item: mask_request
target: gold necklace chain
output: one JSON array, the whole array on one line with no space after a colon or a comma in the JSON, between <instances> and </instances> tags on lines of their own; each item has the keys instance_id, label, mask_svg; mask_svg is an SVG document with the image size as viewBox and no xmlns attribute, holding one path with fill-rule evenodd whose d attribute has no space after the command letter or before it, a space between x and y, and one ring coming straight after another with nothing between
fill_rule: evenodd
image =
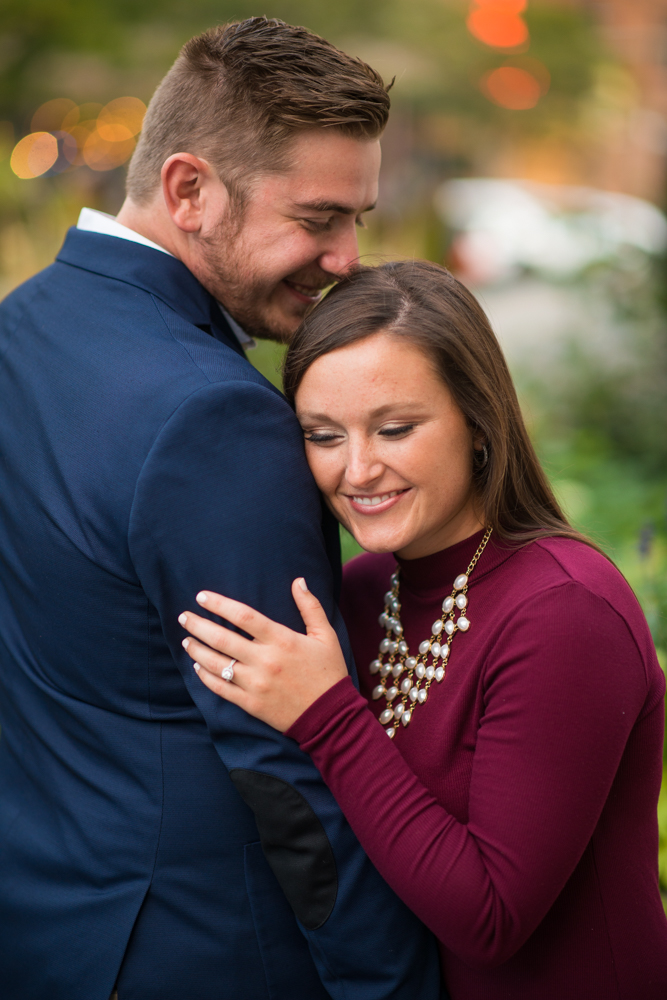
<instances>
[{"instance_id":1,"label":"gold necklace chain","mask_svg":"<svg viewBox=\"0 0 667 1000\"><path fill-rule=\"evenodd\" d=\"M387 631L380 645L379 656L369 664L371 674L380 674L382 681L372 692L372 699L386 698L387 706L378 718L383 727L390 723L385 731L390 738L394 738L400 724L407 727L418 704L426 702L433 679L439 684L444 679L453 638L457 631L468 632L470 621L467 615L469 577L480 558L492 533L492 527L487 527L485 534L469 564L465 573L456 577L451 594L443 600L441 617L433 623L431 637L419 644L418 656L410 656L408 645L403 636L403 627L399 615L401 607L399 597L399 568L391 575L391 590L385 594L385 606L378 623ZM447 635L446 642L440 642ZM455 620L457 611L460 617ZM431 663L427 663L430 655Z\"/></svg>"}]
</instances>

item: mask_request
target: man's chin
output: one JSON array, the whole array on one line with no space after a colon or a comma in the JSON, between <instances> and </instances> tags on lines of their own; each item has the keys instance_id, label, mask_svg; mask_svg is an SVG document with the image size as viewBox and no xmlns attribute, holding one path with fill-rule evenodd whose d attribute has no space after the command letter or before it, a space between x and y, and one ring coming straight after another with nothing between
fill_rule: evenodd
<instances>
[{"instance_id":1,"label":"man's chin","mask_svg":"<svg viewBox=\"0 0 667 1000\"><path fill-rule=\"evenodd\" d=\"M248 335L256 339L268 340L281 344L286 344L290 343L304 316L310 310L304 310L302 315L285 316L279 313L268 312L264 314L253 311L233 313L230 309L230 314Z\"/></svg>"}]
</instances>

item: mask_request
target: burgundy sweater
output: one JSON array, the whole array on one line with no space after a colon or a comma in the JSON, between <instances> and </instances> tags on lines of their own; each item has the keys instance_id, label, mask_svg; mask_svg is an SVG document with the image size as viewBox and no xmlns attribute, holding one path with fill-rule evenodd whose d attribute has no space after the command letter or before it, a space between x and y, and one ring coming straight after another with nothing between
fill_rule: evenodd
<instances>
[{"instance_id":1,"label":"burgundy sweater","mask_svg":"<svg viewBox=\"0 0 667 1000\"><path fill-rule=\"evenodd\" d=\"M667 996L667 925L658 890L656 807L661 778L665 683L645 619L628 585L610 563L584 543L552 538L510 551L492 539L469 579L469 632L455 634L445 677L391 741L376 718L387 704L368 700L379 679L367 670L385 633L377 622L395 562L392 556L360 555L345 568L342 608L359 668L362 694L345 678L309 707L288 732L314 760L371 859L387 881L440 939L444 978L454 1000L665 1000ZM432 556L400 563L402 622L411 653L428 636L456 576L465 571L482 533Z\"/></svg>"}]
</instances>

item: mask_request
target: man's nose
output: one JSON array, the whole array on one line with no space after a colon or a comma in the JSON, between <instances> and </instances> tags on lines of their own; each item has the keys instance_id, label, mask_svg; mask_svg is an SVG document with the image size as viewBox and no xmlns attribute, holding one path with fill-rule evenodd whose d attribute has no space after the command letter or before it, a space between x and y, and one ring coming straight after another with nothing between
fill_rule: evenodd
<instances>
[{"instance_id":1,"label":"man's nose","mask_svg":"<svg viewBox=\"0 0 667 1000\"><path fill-rule=\"evenodd\" d=\"M351 264L357 259L359 254L356 224L351 219L349 224L342 226L332 234L323 252L318 259L319 266L329 274L341 277L345 274Z\"/></svg>"}]
</instances>

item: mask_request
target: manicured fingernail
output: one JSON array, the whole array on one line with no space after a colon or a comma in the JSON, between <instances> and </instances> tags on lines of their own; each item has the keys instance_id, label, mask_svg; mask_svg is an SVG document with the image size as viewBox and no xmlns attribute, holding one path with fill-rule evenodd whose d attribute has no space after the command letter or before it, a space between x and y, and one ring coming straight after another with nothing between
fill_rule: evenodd
<instances>
[{"instance_id":1,"label":"manicured fingernail","mask_svg":"<svg viewBox=\"0 0 667 1000\"><path fill-rule=\"evenodd\" d=\"M182 625L184 626L187 622L187 615L184 613L178 617L178 622Z\"/></svg>"},{"instance_id":2,"label":"manicured fingernail","mask_svg":"<svg viewBox=\"0 0 667 1000\"><path fill-rule=\"evenodd\" d=\"M197 596L196 598L197 602L201 604L205 604L207 602L208 598L208 594L205 592L200 592Z\"/></svg>"},{"instance_id":3,"label":"manicured fingernail","mask_svg":"<svg viewBox=\"0 0 667 1000\"><path fill-rule=\"evenodd\" d=\"M191 640L188 638L186 638L182 640L182 646L187 650Z\"/></svg>"},{"instance_id":4,"label":"manicured fingernail","mask_svg":"<svg viewBox=\"0 0 667 1000\"><path fill-rule=\"evenodd\" d=\"M308 592L308 588L306 583L305 578L299 578L298 583L299 586L304 592Z\"/></svg>"},{"instance_id":5,"label":"manicured fingernail","mask_svg":"<svg viewBox=\"0 0 667 1000\"><path fill-rule=\"evenodd\" d=\"M199 664L195 662L193 662L193 667L196 672L199 673L201 668Z\"/></svg>"}]
</instances>

